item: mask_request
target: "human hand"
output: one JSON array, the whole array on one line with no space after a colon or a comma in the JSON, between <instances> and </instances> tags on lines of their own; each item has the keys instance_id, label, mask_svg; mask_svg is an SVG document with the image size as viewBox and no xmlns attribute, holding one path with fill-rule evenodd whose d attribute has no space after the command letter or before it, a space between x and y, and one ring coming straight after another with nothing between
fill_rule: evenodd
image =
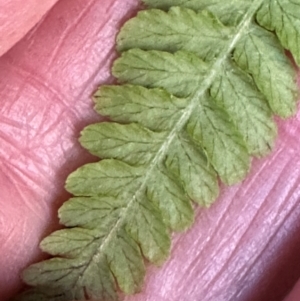
<instances>
[{"instance_id":1,"label":"human hand","mask_svg":"<svg viewBox=\"0 0 300 301\"><path fill-rule=\"evenodd\" d=\"M0 295L4 301L15 294L21 286L19 275L24 267L42 257L37 245L43 237L58 227L57 208L69 197L62 186L69 173L86 162L95 160L79 146L77 139L84 126L100 120L92 109L91 94L99 84L113 81L109 71L114 56L114 37L121 25L138 7L139 0L65 0L59 2L38 26L0 59L0 89L1 93L0 128ZM244 183L230 188L223 187L221 196L211 208L198 210L195 224L191 230L174 237L171 257L162 268L149 267L143 292L135 296L126 297L126 301L231 301L249 301L282 300L300 275L300 237L299 233L300 225L299 212L300 178L299 142L300 120L298 115L295 119L279 123L279 138L274 152L264 160L255 160L250 175Z\"/></svg>"}]
</instances>

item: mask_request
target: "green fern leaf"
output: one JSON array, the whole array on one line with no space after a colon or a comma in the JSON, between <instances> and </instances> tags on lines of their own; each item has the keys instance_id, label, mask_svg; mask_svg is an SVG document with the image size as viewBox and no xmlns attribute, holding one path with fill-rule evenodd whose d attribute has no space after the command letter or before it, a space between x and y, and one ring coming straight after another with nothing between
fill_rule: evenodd
<instances>
[{"instance_id":1,"label":"green fern leaf","mask_svg":"<svg viewBox=\"0 0 300 301\"><path fill-rule=\"evenodd\" d=\"M300 1L272 0L209 1L205 0L144 0L152 9L143 11L125 24L117 38L117 49L123 54L115 61L112 72L122 85L102 86L95 95L96 111L114 121L90 125L83 130L79 143L103 161L84 165L67 178L66 189L74 196L59 209L60 222L68 228L54 232L42 241L40 248L54 257L48 260L35 264L26 269L23 275L25 282L34 287L17 298L24 301L34 300L59 301L96 299L101 300L118 300L118 288L127 294L139 292L142 288L145 271L145 260L160 266L170 254L170 231L183 231L192 225L194 217L192 201L207 207L218 197L218 178L228 186L237 183L245 178L250 167L251 156L262 157L271 151L277 133L273 115L285 118L292 116L296 110L297 86L295 80L295 71L283 48L290 50L296 61L300 63L300 18L294 13L300 5Z\"/></svg>"}]
</instances>

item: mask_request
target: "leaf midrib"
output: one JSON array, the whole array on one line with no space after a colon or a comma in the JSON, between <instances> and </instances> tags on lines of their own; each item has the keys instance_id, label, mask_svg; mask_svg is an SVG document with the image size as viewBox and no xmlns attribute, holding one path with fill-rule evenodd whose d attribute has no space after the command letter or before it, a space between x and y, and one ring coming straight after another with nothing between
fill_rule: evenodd
<instances>
[{"instance_id":1,"label":"leaf midrib","mask_svg":"<svg viewBox=\"0 0 300 301\"><path fill-rule=\"evenodd\" d=\"M248 27L257 11L262 4L264 0L256 0L251 6L240 23L227 48L222 51L212 66L210 71L206 77L202 82L202 84L194 93L190 98L190 103L184 110L183 108L181 117L174 126L173 129L167 137L165 141L157 152L150 165L139 188L128 203L128 205L121 210L118 220L114 226L110 229L106 238L101 243L87 263L85 269L80 273L81 275L73 286L76 287L79 279L83 277L87 269L92 261L99 262L105 253L104 251L109 245L123 225L126 221L128 214L131 210L139 196L144 193L148 180L152 175L155 168L163 159L175 137L181 132L192 113L198 104L199 98L205 94L212 84L221 69L227 58L244 33L248 31Z\"/></svg>"}]
</instances>

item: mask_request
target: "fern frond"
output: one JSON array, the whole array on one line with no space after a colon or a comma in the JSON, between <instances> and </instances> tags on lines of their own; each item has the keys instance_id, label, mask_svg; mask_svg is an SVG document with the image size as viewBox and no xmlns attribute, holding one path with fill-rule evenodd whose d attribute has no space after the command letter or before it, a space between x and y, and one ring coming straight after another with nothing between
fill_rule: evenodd
<instances>
[{"instance_id":1,"label":"fern frond","mask_svg":"<svg viewBox=\"0 0 300 301\"><path fill-rule=\"evenodd\" d=\"M192 201L207 207L218 197L218 178L228 186L237 183L245 178L250 167L251 156L261 157L269 153L276 137L276 125L273 119L273 114L286 118L295 114L297 90L294 68L284 52L284 47L291 51L297 62L300 62L299 48L300 18L292 12L300 5L300 1L266 0L217 1L199 0L144 0L152 9L143 11L125 24L117 39L117 48L123 54L114 62L113 73L122 85L102 86L95 95L96 109L99 114L110 117L113 122L90 125L83 130L80 144L103 161L84 165L67 178L66 189L75 196L65 203L59 211L60 222L69 228L57 231L42 241L41 249L56 257L33 265L26 269L23 276L26 283L35 287L21 296L19 300L53 300L60 301L92 299L103 300L118 300L117 286L128 295L141 291L145 272L144 259L159 266L167 259L170 249L170 232L187 230L192 224L194 217Z\"/></svg>"}]
</instances>

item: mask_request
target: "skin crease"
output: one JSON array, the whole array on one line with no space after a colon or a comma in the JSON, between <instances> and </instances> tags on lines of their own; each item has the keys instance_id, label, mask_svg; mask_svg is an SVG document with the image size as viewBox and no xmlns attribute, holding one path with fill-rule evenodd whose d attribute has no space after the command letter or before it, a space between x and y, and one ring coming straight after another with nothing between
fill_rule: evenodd
<instances>
[{"instance_id":1,"label":"skin crease","mask_svg":"<svg viewBox=\"0 0 300 301\"><path fill-rule=\"evenodd\" d=\"M93 105L90 96L99 84L112 82L109 69L115 56L114 45L115 35L123 22L136 12L139 0L65 0L59 2L35 28L13 48L0 58L0 203L0 299L6 301L22 287L19 275L22 269L30 263L35 262L43 256L37 247L41 238L58 228L57 209L68 197L63 187L68 174L84 163L96 160L78 145L77 139L83 126L102 120L92 109ZM279 121L279 136L273 153L263 160L254 160L249 176L243 183L230 188L222 187L220 199L209 209L196 210L195 226L184 234L175 234L170 259L160 268L149 266L142 293L124 298L128 301L248 301L283 300L295 284L300 274L300 184L300 159L299 150L300 112L296 117L284 122ZM300 300L300 283L295 288L286 301Z\"/></svg>"},{"instance_id":2,"label":"skin crease","mask_svg":"<svg viewBox=\"0 0 300 301\"><path fill-rule=\"evenodd\" d=\"M4 54L8 50L17 42L35 25L58 0L42 0L44 1L36 0L5 0L0 2L0 55Z\"/></svg>"}]
</instances>

